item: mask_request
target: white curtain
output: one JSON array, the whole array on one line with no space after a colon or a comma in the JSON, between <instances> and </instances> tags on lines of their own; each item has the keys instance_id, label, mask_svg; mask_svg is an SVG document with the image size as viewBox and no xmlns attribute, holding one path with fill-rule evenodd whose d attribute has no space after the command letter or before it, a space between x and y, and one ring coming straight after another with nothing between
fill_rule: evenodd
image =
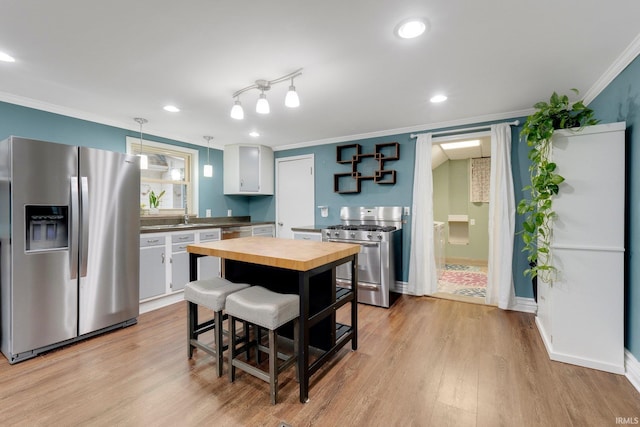
<instances>
[{"instance_id":1,"label":"white curtain","mask_svg":"<svg viewBox=\"0 0 640 427\"><path fill-rule=\"evenodd\" d=\"M409 265L408 292L413 295L429 295L437 291L437 275L434 252L433 217L433 185L431 164L432 142L432 134L418 134L416 143L411 230L411 247Z\"/></svg>"},{"instance_id":2,"label":"white curtain","mask_svg":"<svg viewBox=\"0 0 640 427\"><path fill-rule=\"evenodd\" d=\"M489 247L486 303L496 305L502 309L508 309L514 306L515 300L512 266L512 259L514 243L515 217L515 201L511 171L511 128L509 124L491 125L491 164L489 215Z\"/></svg>"}]
</instances>

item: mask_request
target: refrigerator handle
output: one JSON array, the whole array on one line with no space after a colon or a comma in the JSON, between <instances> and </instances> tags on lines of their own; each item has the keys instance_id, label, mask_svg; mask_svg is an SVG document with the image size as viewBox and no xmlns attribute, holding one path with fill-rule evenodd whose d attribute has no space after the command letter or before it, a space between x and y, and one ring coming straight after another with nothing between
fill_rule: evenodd
<instances>
[{"instance_id":1,"label":"refrigerator handle","mask_svg":"<svg viewBox=\"0 0 640 427\"><path fill-rule=\"evenodd\" d=\"M78 237L79 217L80 211L79 211L78 188L78 178L74 176L70 178L71 209L70 246L70 252L69 256L70 260L70 279L77 279L78 263Z\"/></svg>"},{"instance_id":2,"label":"refrigerator handle","mask_svg":"<svg viewBox=\"0 0 640 427\"><path fill-rule=\"evenodd\" d=\"M88 177L81 177L81 199L82 207L81 242L80 247L81 251L80 262L80 276L85 277L87 273L88 244L89 232L89 207L88 184Z\"/></svg>"}]
</instances>

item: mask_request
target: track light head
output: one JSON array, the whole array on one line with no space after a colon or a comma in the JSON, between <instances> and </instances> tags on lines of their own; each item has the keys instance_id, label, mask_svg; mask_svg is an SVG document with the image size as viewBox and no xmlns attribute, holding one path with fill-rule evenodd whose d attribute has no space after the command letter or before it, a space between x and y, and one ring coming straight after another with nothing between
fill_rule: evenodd
<instances>
[{"instance_id":1,"label":"track light head","mask_svg":"<svg viewBox=\"0 0 640 427\"><path fill-rule=\"evenodd\" d=\"M267 98L266 100L266 96L263 91L260 95L258 100L256 104L256 112L260 114L269 114L270 112L270 108Z\"/></svg>"},{"instance_id":2,"label":"track light head","mask_svg":"<svg viewBox=\"0 0 640 427\"><path fill-rule=\"evenodd\" d=\"M238 98L237 97L231 110L230 115L231 117L237 120L242 120L244 117L244 112L241 104Z\"/></svg>"},{"instance_id":3,"label":"track light head","mask_svg":"<svg viewBox=\"0 0 640 427\"><path fill-rule=\"evenodd\" d=\"M285 106L289 108L295 108L299 107L300 103L298 95L292 80L292 85L289 86L289 89L286 95L285 100Z\"/></svg>"}]
</instances>

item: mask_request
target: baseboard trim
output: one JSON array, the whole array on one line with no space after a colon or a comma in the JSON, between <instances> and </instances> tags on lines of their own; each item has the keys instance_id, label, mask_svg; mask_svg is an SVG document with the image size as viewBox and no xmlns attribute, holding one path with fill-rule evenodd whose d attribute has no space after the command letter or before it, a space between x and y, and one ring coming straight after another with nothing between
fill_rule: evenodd
<instances>
[{"instance_id":1,"label":"baseboard trim","mask_svg":"<svg viewBox=\"0 0 640 427\"><path fill-rule=\"evenodd\" d=\"M554 349L551 341L551 337L538 317L536 315L535 322L550 360L603 371L621 375L625 375L625 363L623 360L622 365L599 360L595 360L575 355L558 352Z\"/></svg>"},{"instance_id":2,"label":"baseboard trim","mask_svg":"<svg viewBox=\"0 0 640 427\"><path fill-rule=\"evenodd\" d=\"M183 292L178 292L163 296L158 298L150 299L141 302L139 306L140 314L152 311L184 300Z\"/></svg>"},{"instance_id":3,"label":"baseboard trim","mask_svg":"<svg viewBox=\"0 0 640 427\"><path fill-rule=\"evenodd\" d=\"M537 304L533 298L516 297L514 306L510 307L511 310L516 311L529 313L536 314L537 312Z\"/></svg>"},{"instance_id":4,"label":"baseboard trim","mask_svg":"<svg viewBox=\"0 0 640 427\"><path fill-rule=\"evenodd\" d=\"M537 304L533 298L515 297L515 304L509 308L510 310L535 314L537 311ZM397 281L392 285L391 291L403 294L411 295L408 290L408 282Z\"/></svg>"},{"instance_id":5,"label":"baseboard trim","mask_svg":"<svg viewBox=\"0 0 640 427\"><path fill-rule=\"evenodd\" d=\"M633 355L629 350L625 349L625 365L626 373L625 375L630 382L639 393L640 391L640 363Z\"/></svg>"},{"instance_id":6,"label":"baseboard trim","mask_svg":"<svg viewBox=\"0 0 640 427\"><path fill-rule=\"evenodd\" d=\"M395 281L391 289L390 290L397 293L405 294L409 294L408 289L408 283L406 282L399 281Z\"/></svg>"}]
</instances>

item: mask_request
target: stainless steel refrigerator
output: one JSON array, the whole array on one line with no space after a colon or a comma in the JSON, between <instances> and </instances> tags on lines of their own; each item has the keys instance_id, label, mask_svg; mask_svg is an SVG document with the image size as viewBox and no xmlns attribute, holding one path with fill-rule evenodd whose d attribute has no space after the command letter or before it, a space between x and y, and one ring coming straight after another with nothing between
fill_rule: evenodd
<instances>
[{"instance_id":1,"label":"stainless steel refrigerator","mask_svg":"<svg viewBox=\"0 0 640 427\"><path fill-rule=\"evenodd\" d=\"M39 141L15 137L0 142L0 270L1 350L11 364L28 359L53 348L109 330L134 324L139 313L139 197L140 179L138 157L108 151Z\"/></svg>"}]
</instances>

